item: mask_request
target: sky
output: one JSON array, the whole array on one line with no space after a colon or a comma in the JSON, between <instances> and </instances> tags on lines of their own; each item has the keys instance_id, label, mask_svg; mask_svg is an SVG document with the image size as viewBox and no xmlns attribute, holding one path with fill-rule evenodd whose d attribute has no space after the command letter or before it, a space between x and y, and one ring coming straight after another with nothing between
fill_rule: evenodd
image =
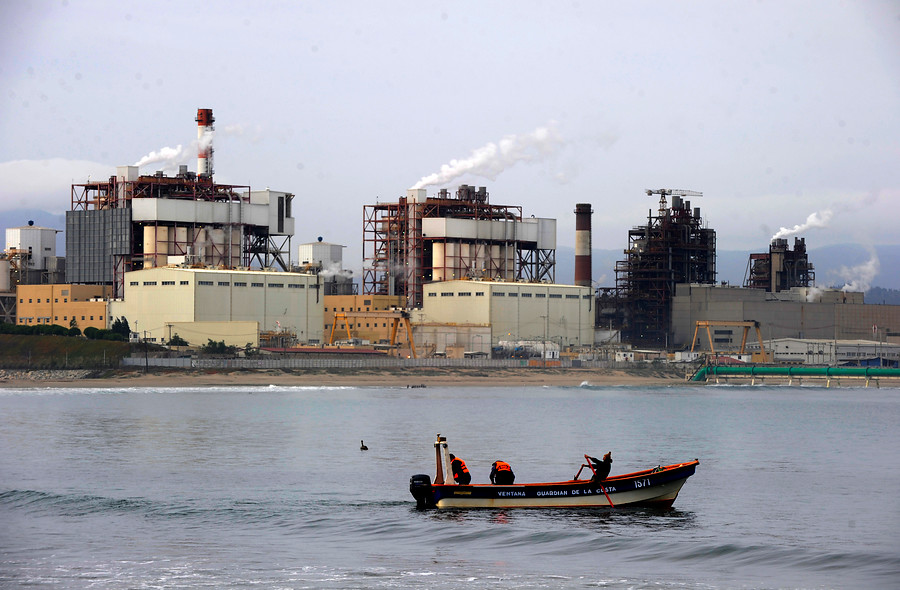
<instances>
[{"instance_id":1,"label":"sky","mask_svg":"<svg viewBox=\"0 0 900 590\"><path fill-rule=\"evenodd\" d=\"M216 182L294 192L295 244L318 239L346 245L345 267L361 268L363 205L395 201L417 183L431 193L463 184L486 186L493 204L522 206L525 216L557 218L559 246L574 246L574 204L592 203L594 248L625 248L629 228L643 223L659 201L644 189L673 188L704 192L690 199L716 233L719 250L765 251L773 235L803 235L809 248L848 243L866 246L900 244L900 3L889 1L786 0L658 2L401 1L363 2L138 2L9 0L0 4L0 211L29 208L61 213L70 208L70 185L113 175L116 167L171 152L182 157L143 165L141 172L172 171L181 163L196 171L196 110L212 107L216 121L214 165Z\"/></svg>"}]
</instances>

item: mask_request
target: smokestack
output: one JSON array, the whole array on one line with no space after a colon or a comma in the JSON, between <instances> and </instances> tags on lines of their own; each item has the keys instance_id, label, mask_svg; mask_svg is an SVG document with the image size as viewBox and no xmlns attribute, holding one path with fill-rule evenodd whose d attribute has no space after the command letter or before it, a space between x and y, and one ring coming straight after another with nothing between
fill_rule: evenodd
<instances>
[{"instance_id":1,"label":"smokestack","mask_svg":"<svg viewBox=\"0 0 900 590\"><path fill-rule=\"evenodd\" d=\"M575 235L575 265L574 282L576 286L585 286L590 287L592 282L591 237L591 220L592 210L590 204L576 204L575 213L576 230Z\"/></svg>"},{"instance_id":2,"label":"smokestack","mask_svg":"<svg viewBox=\"0 0 900 590\"><path fill-rule=\"evenodd\" d=\"M198 124L198 160L197 173L198 177L205 177L212 178L213 172L213 158L212 135L214 119L211 109L198 109L196 120Z\"/></svg>"}]
</instances>

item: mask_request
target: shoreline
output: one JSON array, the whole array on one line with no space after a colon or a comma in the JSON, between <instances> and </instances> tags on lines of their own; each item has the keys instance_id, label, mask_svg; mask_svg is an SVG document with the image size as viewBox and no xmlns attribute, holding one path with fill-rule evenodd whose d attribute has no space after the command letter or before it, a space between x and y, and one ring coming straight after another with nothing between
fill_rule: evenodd
<instances>
[{"instance_id":1,"label":"shoreline","mask_svg":"<svg viewBox=\"0 0 900 590\"><path fill-rule=\"evenodd\" d=\"M479 387L604 386L663 386L682 385L687 383L683 374L669 370L638 368L632 370L575 368L479 368L402 368L393 370L375 369L239 370L116 370L103 372L80 370L6 370L0 371L0 389L59 388L172 387L264 386L269 385L294 386L414 387L431 386Z\"/></svg>"}]
</instances>

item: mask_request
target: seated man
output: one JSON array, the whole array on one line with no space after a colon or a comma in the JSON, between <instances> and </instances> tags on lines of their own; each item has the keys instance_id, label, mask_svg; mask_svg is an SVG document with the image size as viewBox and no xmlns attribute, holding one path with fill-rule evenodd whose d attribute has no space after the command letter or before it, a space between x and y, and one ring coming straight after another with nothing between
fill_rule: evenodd
<instances>
[{"instance_id":1,"label":"seated man","mask_svg":"<svg viewBox=\"0 0 900 590\"><path fill-rule=\"evenodd\" d=\"M457 484L462 485L468 485L471 481L471 476L464 461L451 453L449 456L451 460L451 466L453 477Z\"/></svg>"},{"instance_id":2,"label":"seated man","mask_svg":"<svg viewBox=\"0 0 900 590\"><path fill-rule=\"evenodd\" d=\"M612 460L610 451L604 455L602 462L594 457L589 457L594 471L594 474L591 480L593 482L601 482L606 479L610 472Z\"/></svg>"},{"instance_id":3,"label":"seated man","mask_svg":"<svg viewBox=\"0 0 900 590\"><path fill-rule=\"evenodd\" d=\"M514 484L515 476L509 464L503 461L497 460L492 465L492 470L490 476L491 484L504 485Z\"/></svg>"}]
</instances>

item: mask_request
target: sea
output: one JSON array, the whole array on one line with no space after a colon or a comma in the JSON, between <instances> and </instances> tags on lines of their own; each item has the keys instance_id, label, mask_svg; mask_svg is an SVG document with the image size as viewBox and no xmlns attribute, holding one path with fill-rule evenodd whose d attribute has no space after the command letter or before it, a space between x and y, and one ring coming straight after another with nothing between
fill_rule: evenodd
<instances>
[{"instance_id":1,"label":"sea","mask_svg":"<svg viewBox=\"0 0 900 590\"><path fill-rule=\"evenodd\" d=\"M742 386L606 387L411 387L407 384L364 387L269 386L186 387L174 376L170 387L0 389L0 588L135 589L579 588L640 589L793 588L900 588L900 389ZM417 510L408 488L410 475L435 472L433 443L438 432L467 463L475 482L487 483L491 463L499 458L511 463L519 483L573 478L585 455L612 453L614 475L699 458L700 464L671 509L608 508L596 509Z\"/></svg>"}]
</instances>

